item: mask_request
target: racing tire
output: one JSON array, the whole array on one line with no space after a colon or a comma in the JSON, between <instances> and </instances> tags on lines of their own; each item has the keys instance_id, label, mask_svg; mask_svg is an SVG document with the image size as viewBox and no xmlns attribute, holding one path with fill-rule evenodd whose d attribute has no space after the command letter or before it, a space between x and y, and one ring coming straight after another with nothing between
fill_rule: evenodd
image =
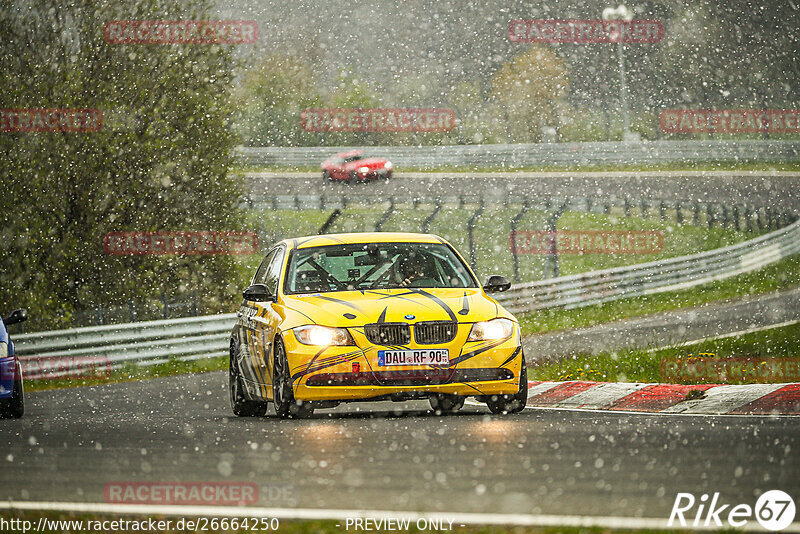
<instances>
[{"instance_id":1,"label":"racing tire","mask_svg":"<svg viewBox=\"0 0 800 534\"><path fill-rule=\"evenodd\" d=\"M330 182L334 181L332 177L329 172L330 171L324 170L323 173L323 179Z\"/></svg>"},{"instance_id":2,"label":"racing tire","mask_svg":"<svg viewBox=\"0 0 800 534\"><path fill-rule=\"evenodd\" d=\"M306 418L313 415L314 408L310 403L296 400L293 393L287 358L284 345L280 338L276 338L274 344L273 391L273 402L275 406L276 415L281 419L294 418Z\"/></svg>"},{"instance_id":3,"label":"racing tire","mask_svg":"<svg viewBox=\"0 0 800 534\"><path fill-rule=\"evenodd\" d=\"M429 401L432 409L438 415L454 413L460 410L464 405L465 401L465 397L456 395L444 394L435 394L429 397Z\"/></svg>"},{"instance_id":4,"label":"racing tire","mask_svg":"<svg viewBox=\"0 0 800 534\"><path fill-rule=\"evenodd\" d=\"M494 395L490 396L485 400L490 411L495 414L511 414L521 412L525 407L527 403L528 387L527 371L524 352L522 358L519 387L518 392L512 395Z\"/></svg>"},{"instance_id":5,"label":"racing tire","mask_svg":"<svg viewBox=\"0 0 800 534\"><path fill-rule=\"evenodd\" d=\"M244 389L241 383L241 378L238 366L236 363L236 357L237 345L231 342L229 366L229 394L231 407L234 414L238 417L248 417L265 416L267 409L267 403L262 401L255 401L247 400L244 394Z\"/></svg>"},{"instance_id":6,"label":"racing tire","mask_svg":"<svg viewBox=\"0 0 800 534\"><path fill-rule=\"evenodd\" d=\"M17 418L21 418L24 414L24 390L21 369L19 362L17 362L15 368L15 377L13 383L13 392L11 398L0 400L0 418L4 419Z\"/></svg>"},{"instance_id":7,"label":"racing tire","mask_svg":"<svg viewBox=\"0 0 800 534\"><path fill-rule=\"evenodd\" d=\"M355 183L359 181L357 173L355 171L351 171L349 174L348 182L351 183Z\"/></svg>"}]
</instances>

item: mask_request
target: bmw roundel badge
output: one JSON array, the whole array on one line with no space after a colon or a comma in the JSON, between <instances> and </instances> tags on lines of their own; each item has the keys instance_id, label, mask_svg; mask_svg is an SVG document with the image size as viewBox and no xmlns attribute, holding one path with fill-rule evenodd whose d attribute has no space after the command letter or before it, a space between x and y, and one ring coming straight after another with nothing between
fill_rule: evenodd
<instances>
[{"instance_id":1,"label":"bmw roundel badge","mask_svg":"<svg viewBox=\"0 0 800 534\"><path fill-rule=\"evenodd\" d=\"M411 314L408 314L403 317L407 320L412 320L416 318L415 315Z\"/></svg>"}]
</instances>

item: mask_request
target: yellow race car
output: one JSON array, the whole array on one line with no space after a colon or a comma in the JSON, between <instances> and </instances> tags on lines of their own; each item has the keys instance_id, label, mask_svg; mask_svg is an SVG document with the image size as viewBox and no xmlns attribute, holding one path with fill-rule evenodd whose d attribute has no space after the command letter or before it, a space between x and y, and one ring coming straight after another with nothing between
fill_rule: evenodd
<instances>
[{"instance_id":1,"label":"yellow race car","mask_svg":"<svg viewBox=\"0 0 800 534\"><path fill-rule=\"evenodd\" d=\"M454 412L462 407L467 396L486 403L493 413L514 413L523 409L527 399L527 375L517 319L486 293L507 290L511 285L503 276L493 275L482 288L468 265L451 245L434 234L380 233L334 234L282 240L267 253L246 290L230 340L229 388L232 410L238 416L265 415L269 401L280 418L309 416L317 408L332 408L341 402L387 400L428 399L436 413Z\"/></svg>"}]
</instances>

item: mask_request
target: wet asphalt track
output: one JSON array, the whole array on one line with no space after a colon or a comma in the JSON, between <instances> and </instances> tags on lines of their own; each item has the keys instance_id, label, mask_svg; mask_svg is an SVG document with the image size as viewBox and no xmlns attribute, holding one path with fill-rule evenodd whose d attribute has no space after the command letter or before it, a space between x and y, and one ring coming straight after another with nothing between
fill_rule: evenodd
<instances>
[{"instance_id":1,"label":"wet asphalt track","mask_svg":"<svg viewBox=\"0 0 800 534\"><path fill-rule=\"evenodd\" d=\"M458 415L442 417L427 411L427 402L354 404L316 413L312 420L238 419L231 416L228 406L225 373L214 373L30 394L23 420L0 420L0 499L102 502L105 483L124 481L251 481L259 484L259 506L433 511L667 517L677 492L720 492L724 502L753 504L762 491L777 488L800 496L800 418L711 417L647 415L529 409L516 416L493 416L483 406L468 406Z\"/></svg>"},{"instance_id":2,"label":"wet asphalt track","mask_svg":"<svg viewBox=\"0 0 800 534\"><path fill-rule=\"evenodd\" d=\"M650 172L561 172L429 173L398 173L390 180L363 184L333 183L323 180L320 173L266 172L246 173L248 187L253 198L268 197L276 195L322 195L334 198L345 195L353 199L386 201L391 194L397 198L444 199L460 196L483 199L487 202L502 202L509 199L552 197L565 200L589 197L597 199L630 199L635 202L707 202L748 205L755 208L771 208L780 212L800 210L800 173L795 172L654 171Z\"/></svg>"}]
</instances>

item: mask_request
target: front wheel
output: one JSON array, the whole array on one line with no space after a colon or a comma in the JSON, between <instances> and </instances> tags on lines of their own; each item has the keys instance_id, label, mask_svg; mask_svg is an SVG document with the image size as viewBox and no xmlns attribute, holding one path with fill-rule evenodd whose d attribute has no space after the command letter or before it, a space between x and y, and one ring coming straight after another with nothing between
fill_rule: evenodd
<instances>
[{"instance_id":1,"label":"front wheel","mask_svg":"<svg viewBox=\"0 0 800 534\"><path fill-rule=\"evenodd\" d=\"M465 397L456 395L444 394L435 394L428 398L434 412L438 415L454 413L460 410L464 405L465 401Z\"/></svg>"},{"instance_id":2,"label":"front wheel","mask_svg":"<svg viewBox=\"0 0 800 534\"><path fill-rule=\"evenodd\" d=\"M310 403L296 400L294 397L286 353L282 340L276 337L274 345L273 400L275 407L276 413L282 420L290 417L297 418L302 418L309 417L313 414L314 408Z\"/></svg>"},{"instance_id":3,"label":"front wheel","mask_svg":"<svg viewBox=\"0 0 800 534\"><path fill-rule=\"evenodd\" d=\"M13 392L11 398L0 400L0 418L21 418L24 414L24 392L21 368L18 361L15 366L15 375L13 383Z\"/></svg>"},{"instance_id":4,"label":"front wheel","mask_svg":"<svg viewBox=\"0 0 800 534\"><path fill-rule=\"evenodd\" d=\"M527 403L528 387L527 371L524 352L522 358L519 387L518 392L512 395L492 395L486 401L491 412L495 414L512 413L518 413L524 409Z\"/></svg>"},{"instance_id":5,"label":"front wheel","mask_svg":"<svg viewBox=\"0 0 800 534\"><path fill-rule=\"evenodd\" d=\"M333 179L329 171L328 170L324 170L323 173L323 179L326 181L333 181Z\"/></svg>"},{"instance_id":6,"label":"front wheel","mask_svg":"<svg viewBox=\"0 0 800 534\"><path fill-rule=\"evenodd\" d=\"M229 390L230 402L233 413L239 417L245 417L264 416L268 407L266 402L252 401L246 399L241 381L241 377L236 359L236 345L232 343L230 351L229 370Z\"/></svg>"}]
</instances>

